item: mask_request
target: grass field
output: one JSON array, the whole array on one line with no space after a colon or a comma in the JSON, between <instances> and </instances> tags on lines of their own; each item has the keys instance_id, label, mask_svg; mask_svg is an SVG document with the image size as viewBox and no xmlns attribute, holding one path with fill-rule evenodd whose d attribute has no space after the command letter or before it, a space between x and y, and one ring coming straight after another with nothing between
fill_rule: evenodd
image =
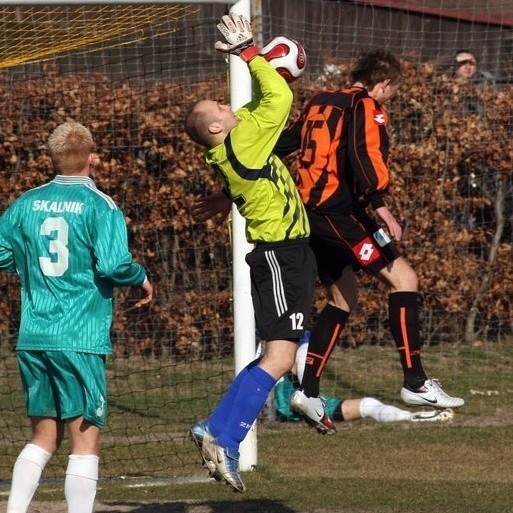
<instances>
[{"instance_id":1,"label":"grass field","mask_svg":"<svg viewBox=\"0 0 513 513\"><path fill-rule=\"evenodd\" d=\"M468 402L449 424L430 425L408 424L380 425L368 420L340 425L337 435L322 437L301 423L259 425L259 452L257 469L243 474L248 490L244 495L232 493L228 487L206 479L195 450L185 436L188 425L198 410L208 411L210 399L194 400L184 378L188 374L197 380L199 374L208 373L203 364L189 370L174 368L170 384L179 396L182 385L183 405L179 415L159 412L158 391L151 391L145 400L151 407L153 423L141 424L141 419L121 422L120 417L127 415L137 387L132 387L132 399L117 399L109 422L113 429L107 437L103 468L108 470L100 481L97 511L135 511L139 513L257 513L467 513L513 513L513 340L474 347L453 345L426 348L424 357L429 374L442 378L446 391L463 395ZM398 405L399 368L390 348L369 347L351 350L337 350L333 356L324 383L323 391L347 397L372 395ZM57 467L54 478L43 483L36 496L34 511L65 512L60 475L61 468ZM140 475L114 479L117 471L121 477L126 460L150 449L145 457L148 467L159 466L158 477L147 478L143 467ZM222 387L224 362L210 372L211 388ZM115 435L125 423L132 427L131 438L123 435L117 444ZM4 512L8 482L4 481L0 489L0 513ZM137 377L129 372L131 381L139 382L151 379L143 373ZM144 435L151 441L146 443L129 443ZM137 401L144 401L145 395L142 391ZM2 469L2 479L10 477ZM15 455L18 443L11 448Z\"/></svg>"}]
</instances>

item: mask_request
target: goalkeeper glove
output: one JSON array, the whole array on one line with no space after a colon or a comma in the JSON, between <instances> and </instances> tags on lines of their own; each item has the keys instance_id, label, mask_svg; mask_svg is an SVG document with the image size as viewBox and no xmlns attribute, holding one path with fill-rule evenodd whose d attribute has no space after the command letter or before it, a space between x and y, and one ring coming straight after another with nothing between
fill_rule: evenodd
<instances>
[{"instance_id":1,"label":"goalkeeper glove","mask_svg":"<svg viewBox=\"0 0 513 513\"><path fill-rule=\"evenodd\" d=\"M224 15L217 27L224 37L226 42L217 41L215 44L215 49L224 53L227 53L241 57L244 61L248 62L253 58L259 54L259 49L254 45L251 24L244 16L233 13L228 15Z\"/></svg>"}]
</instances>

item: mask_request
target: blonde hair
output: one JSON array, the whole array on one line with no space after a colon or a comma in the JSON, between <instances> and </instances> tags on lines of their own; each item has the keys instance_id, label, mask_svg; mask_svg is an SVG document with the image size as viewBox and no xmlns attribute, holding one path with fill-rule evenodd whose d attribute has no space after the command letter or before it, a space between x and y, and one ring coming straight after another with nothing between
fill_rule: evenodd
<instances>
[{"instance_id":1,"label":"blonde hair","mask_svg":"<svg viewBox=\"0 0 513 513\"><path fill-rule=\"evenodd\" d=\"M69 174L82 171L88 164L90 155L95 152L96 146L94 142L90 131L86 127L79 123L73 122L65 122L55 128L48 140L48 147L56 169L64 174Z\"/></svg>"}]
</instances>

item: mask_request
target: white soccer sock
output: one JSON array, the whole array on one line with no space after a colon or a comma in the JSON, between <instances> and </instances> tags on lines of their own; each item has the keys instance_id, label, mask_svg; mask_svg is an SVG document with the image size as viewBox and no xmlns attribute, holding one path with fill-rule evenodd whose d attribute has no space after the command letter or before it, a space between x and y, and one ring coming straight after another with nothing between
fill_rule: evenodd
<instances>
[{"instance_id":1,"label":"white soccer sock","mask_svg":"<svg viewBox=\"0 0 513 513\"><path fill-rule=\"evenodd\" d=\"M296 376L301 384L303 378L306 360L308 348L308 339L303 338L299 341L297 350L296 355Z\"/></svg>"},{"instance_id":2,"label":"white soccer sock","mask_svg":"<svg viewBox=\"0 0 513 513\"><path fill-rule=\"evenodd\" d=\"M23 448L18 457L13 468L11 487L7 506L6 513L26 513L34 494L38 487L41 475L44 468L53 455L37 445L29 443Z\"/></svg>"},{"instance_id":3,"label":"white soccer sock","mask_svg":"<svg viewBox=\"0 0 513 513\"><path fill-rule=\"evenodd\" d=\"M93 509L97 486L99 462L99 457L95 455L73 455L72 453L69 457L65 481L65 495L68 507L68 513L91 513Z\"/></svg>"},{"instance_id":4,"label":"white soccer sock","mask_svg":"<svg viewBox=\"0 0 513 513\"><path fill-rule=\"evenodd\" d=\"M374 398L366 397L361 400L360 407L360 411L362 418L371 418L378 422L383 423L403 421L410 421L412 416L411 412L401 409L391 405L387 405Z\"/></svg>"}]
</instances>

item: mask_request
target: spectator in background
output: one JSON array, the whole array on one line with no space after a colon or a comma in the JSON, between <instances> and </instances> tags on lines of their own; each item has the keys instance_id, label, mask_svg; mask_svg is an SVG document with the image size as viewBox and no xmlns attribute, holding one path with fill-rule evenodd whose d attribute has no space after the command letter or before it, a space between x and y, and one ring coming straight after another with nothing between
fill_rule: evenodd
<instances>
[{"instance_id":1,"label":"spectator in background","mask_svg":"<svg viewBox=\"0 0 513 513\"><path fill-rule=\"evenodd\" d=\"M460 85L458 90L459 106L463 115L479 114L481 123L487 123L484 105L477 95L477 90L475 86L494 82L491 73L478 72L476 57L469 50L459 50L454 56L454 78L456 83ZM457 168L459 175L458 188L461 198L486 198L495 187L490 182L494 174L488 171L486 163L479 162L474 159L469 160L465 159L457 163ZM481 210L471 203L455 212L454 220L463 227L470 230L477 228L484 223L490 225L494 216L493 209L486 205Z\"/></svg>"},{"instance_id":2,"label":"spectator in background","mask_svg":"<svg viewBox=\"0 0 513 513\"><path fill-rule=\"evenodd\" d=\"M471 80L476 76L477 68L477 61L473 54L466 50L461 50L456 53L455 57L454 66L454 75L457 80L463 81L467 81Z\"/></svg>"},{"instance_id":3,"label":"spectator in background","mask_svg":"<svg viewBox=\"0 0 513 513\"><path fill-rule=\"evenodd\" d=\"M460 103L464 114L480 114L484 120L484 106L477 96L474 86L480 84L489 83L493 82L493 78L490 73L478 72L477 67L477 61L473 54L466 50L461 50L455 53L454 67L454 80L462 86L460 94ZM468 86L465 90L465 83Z\"/></svg>"},{"instance_id":4,"label":"spectator in background","mask_svg":"<svg viewBox=\"0 0 513 513\"><path fill-rule=\"evenodd\" d=\"M484 84L495 85L501 82L496 76L489 71L479 70L477 60L471 52L467 50L459 50L454 57L454 77L458 83L469 83L475 85Z\"/></svg>"},{"instance_id":5,"label":"spectator in background","mask_svg":"<svg viewBox=\"0 0 513 513\"><path fill-rule=\"evenodd\" d=\"M460 95L460 103L463 114L484 114L484 110L483 106L476 95L476 92L473 86L484 79L484 75L478 74L477 69L477 61L473 54L466 50L461 50L455 53L454 62L454 80L461 86Z\"/></svg>"},{"instance_id":6,"label":"spectator in background","mask_svg":"<svg viewBox=\"0 0 513 513\"><path fill-rule=\"evenodd\" d=\"M54 167L59 174L50 182L26 192L12 204L0 219L0 269L18 273L21 287L21 321L16 350L25 397L27 412L32 428L32 439L21 451L14 466L7 513L25 513L38 486L42 471L63 440L65 427L69 430L71 452L68 460L64 488L69 513L90 513L93 508L98 477L100 436L107 414L106 354L111 353L110 331L114 286L139 286L145 295L134 307L139 307L150 302L154 294L143 266L133 262L128 249L126 226L123 213L108 196L98 190L89 175L96 160L95 147L90 131L79 123L65 123L58 126L49 137L48 146Z\"/></svg>"}]
</instances>

